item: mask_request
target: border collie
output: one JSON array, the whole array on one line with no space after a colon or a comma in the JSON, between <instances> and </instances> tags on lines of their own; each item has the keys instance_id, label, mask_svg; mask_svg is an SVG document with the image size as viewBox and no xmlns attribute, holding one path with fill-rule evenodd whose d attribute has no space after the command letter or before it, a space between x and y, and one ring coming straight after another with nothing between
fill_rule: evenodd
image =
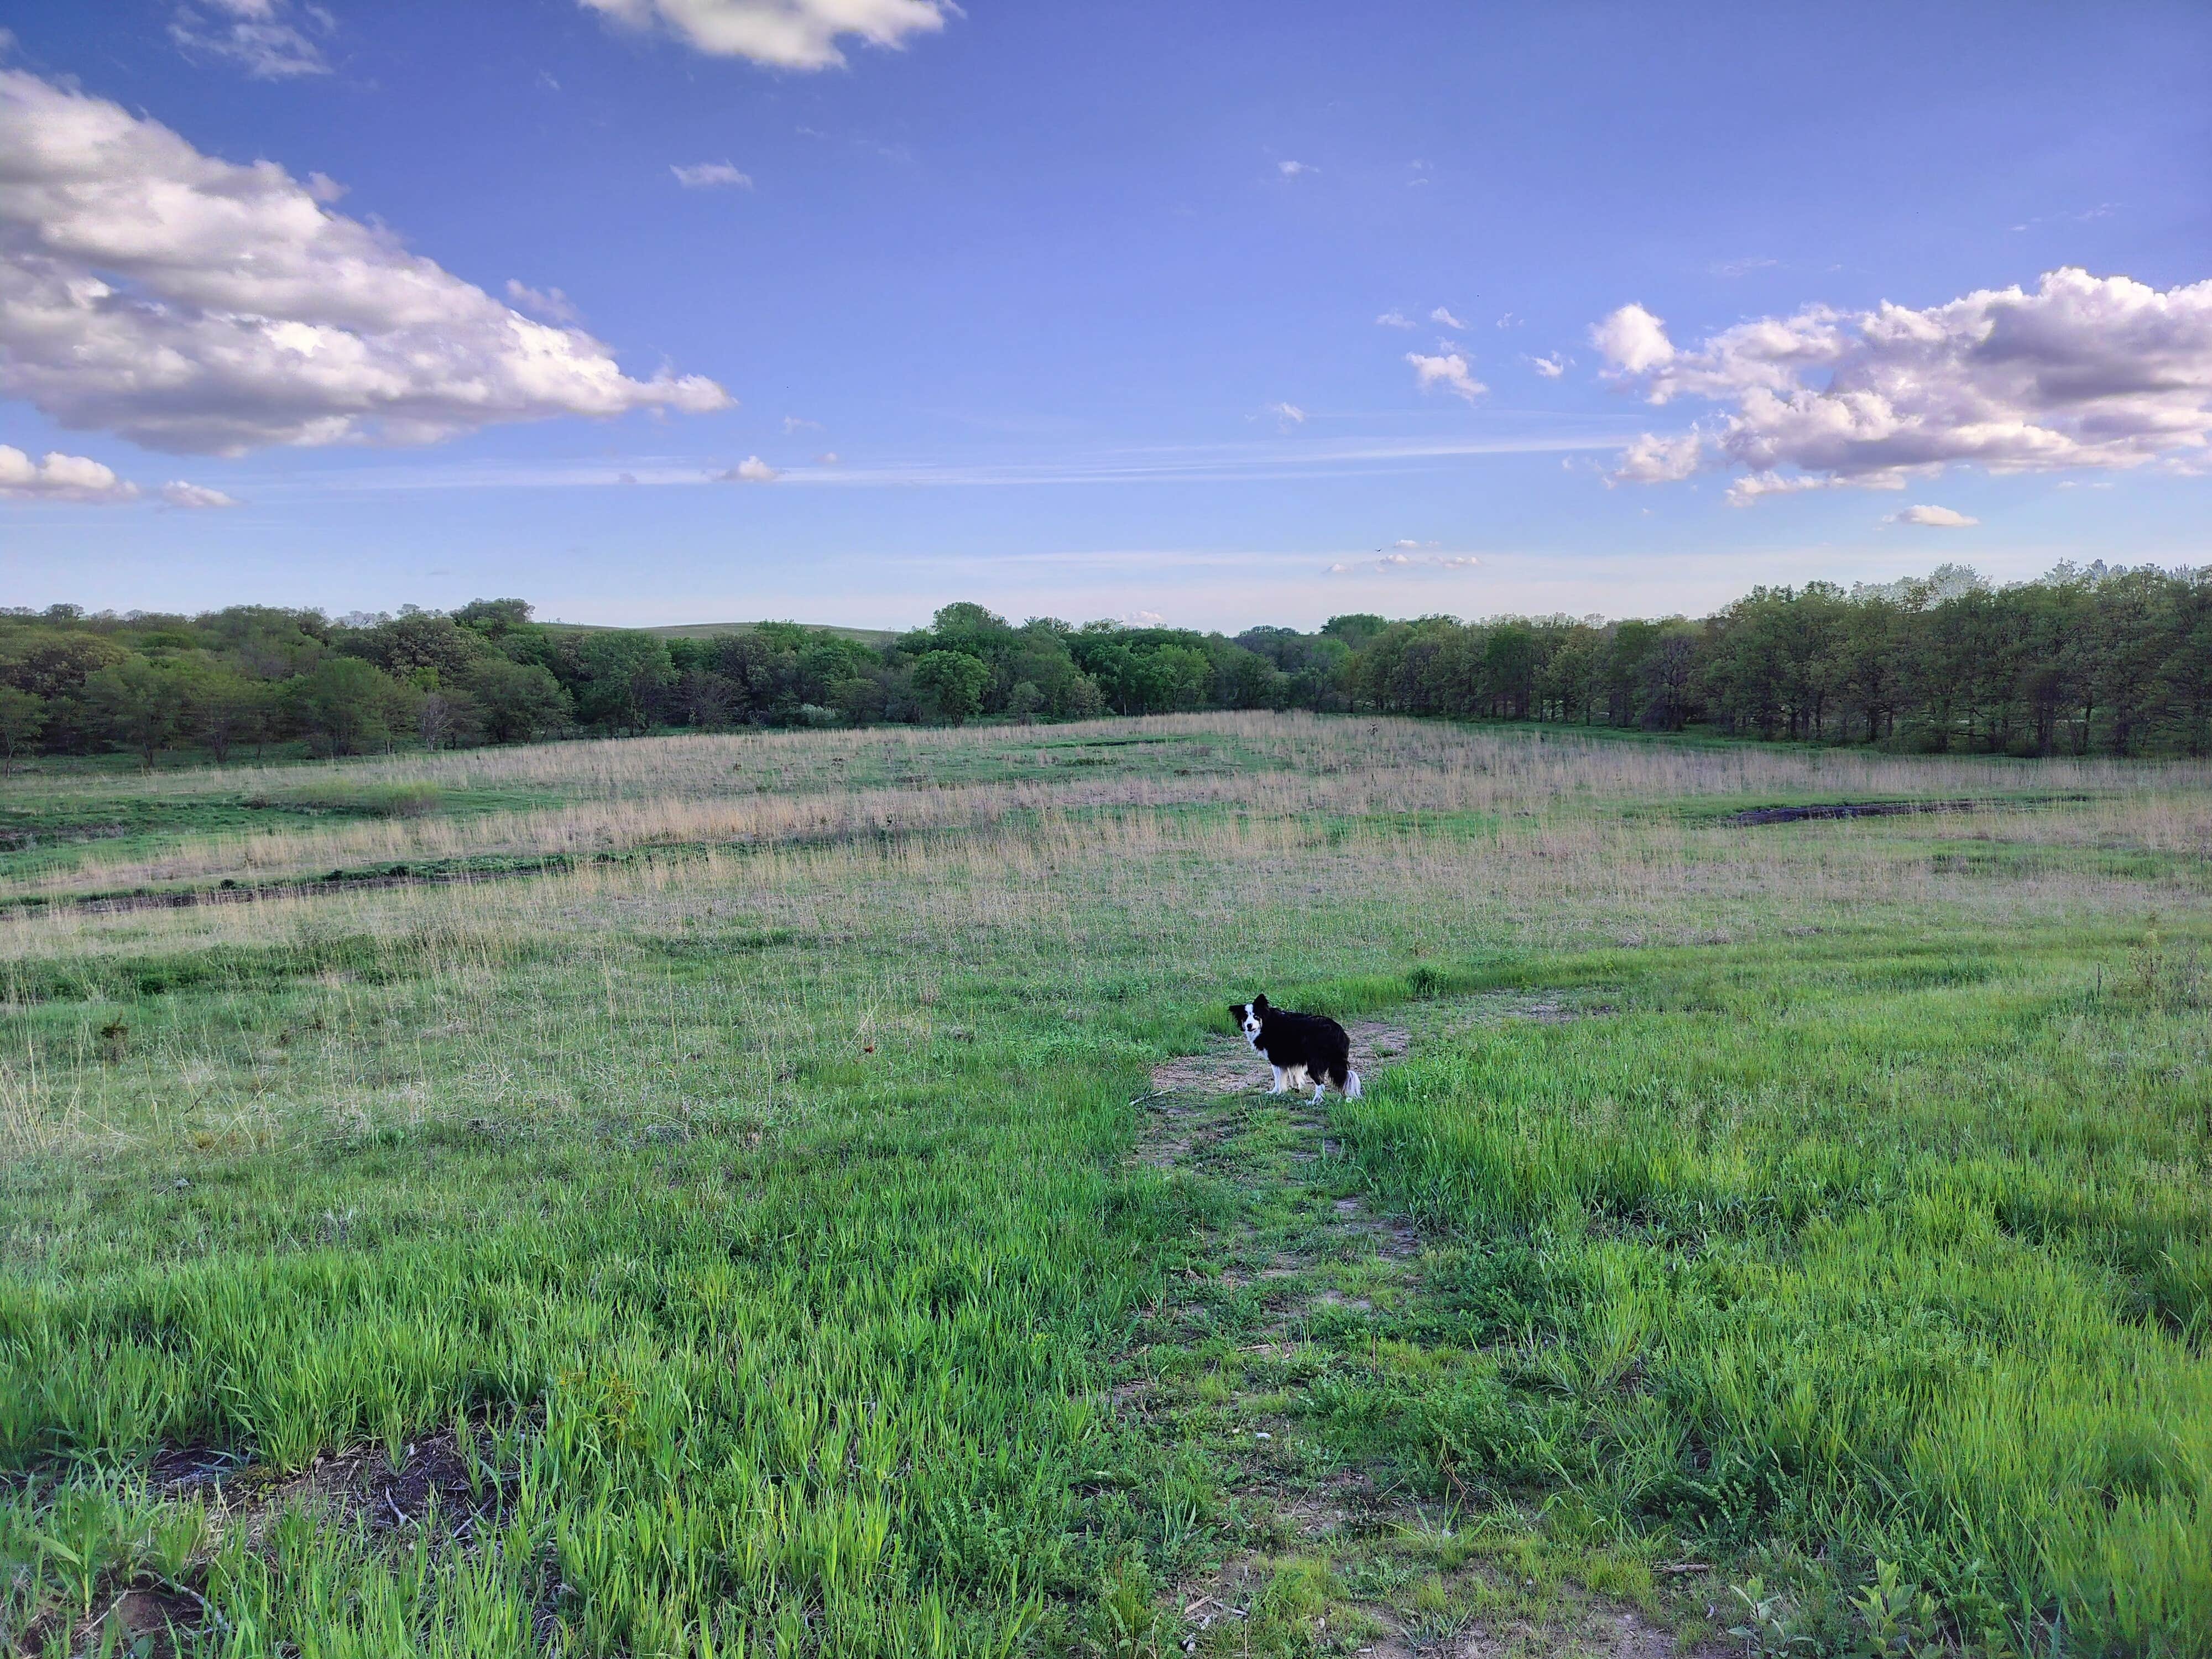
<instances>
[{"instance_id":1,"label":"border collie","mask_svg":"<svg viewBox=\"0 0 2212 1659\"><path fill-rule=\"evenodd\" d=\"M1250 1047L1267 1057L1274 1073L1271 1095L1311 1084L1316 1103L1328 1085L1334 1085L1347 1098L1358 1098L1363 1091L1359 1074L1349 1066L1349 1036L1336 1021L1323 1016L1292 1012L1272 1006L1263 994L1247 1004L1231 1005L1231 1013Z\"/></svg>"}]
</instances>

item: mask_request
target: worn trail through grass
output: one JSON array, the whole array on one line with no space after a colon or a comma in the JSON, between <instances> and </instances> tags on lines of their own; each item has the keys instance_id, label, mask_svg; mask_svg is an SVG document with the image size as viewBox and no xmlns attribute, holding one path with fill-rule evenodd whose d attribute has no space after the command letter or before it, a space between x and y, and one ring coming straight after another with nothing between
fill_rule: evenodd
<instances>
[{"instance_id":1,"label":"worn trail through grass","mask_svg":"<svg viewBox=\"0 0 2212 1659\"><path fill-rule=\"evenodd\" d=\"M1212 1458L1224 1468L1219 1511L1177 1577L1158 1587L1154 1636L1194 1653L1229 1655L1323 1648L1389 1659L1418 1656L1582 1655L1661 1659L1711 1627L1686 1580L1702 1563L1657 1578L1635 1600L1594 1594L1562 1567L1466 1525L1476 1493L1431 1491L1389 1462L1331 1439L1310 1405L1316 1394L1352 1389L1408 1351L1433 1370L1466 1357L1431 1321L1424 1272L1436 1259L1410 1218L1378 1206L1339 1139L1328 1106L1303 1093L1267 1094L1266 1062L1232 1036L1154 1067L1133 1159L1214 1193L1194 1266L1141 1317L1113 1394L1116 1413L1128 1433ZM1508 1023L1561 1024L1613 1012L1600 995L1488 995L1415 1004L1385 1018L1348 1021L1355 1067L1371 1084L1419 1046Z\"/></svg>"}]
</instances>

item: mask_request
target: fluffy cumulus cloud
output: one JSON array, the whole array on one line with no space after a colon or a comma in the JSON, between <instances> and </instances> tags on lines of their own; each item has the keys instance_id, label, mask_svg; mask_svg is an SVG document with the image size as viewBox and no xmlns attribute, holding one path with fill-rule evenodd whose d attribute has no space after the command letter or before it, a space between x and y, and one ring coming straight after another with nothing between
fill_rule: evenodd
<instances>
[{"instance_id":1,"label":"fluffy cumulus cloud","mask_svg":"<svg viewBox=\"0 0 2212 1659\"><path fill-rule=\"evenodd\" d=\"M848 36L877 46L898 48L914 35L940 31L955 8L945 0L578 0L580 4L617 23L638 30L663 32L707 54L743 58L776 67L816 70L844 63L839 42Z\"/></svg>"},{"instance_id":2,"label":"fluffy cumulus cloud","mask_svg":"<svg viewBox=\"0 0 2212 1659\"><path fill-rule=\"evenodd\" d=\"M747 458L737 465L717 476L720 482L753 483L774 482L780 475L777 471L755 454Z\"/></svg>"},{"instance_id":3,"label":"fluffy cumulus cloud","mask_svg":"<svg viewBox=\"0 0 2212 1659\"><path fill-rule=\"evenodd\" d=\"M728 161L672 166L672 171L679 184L687 189L751 188L754 182L750 176Z\"/></svg>"},{"instance_id":4,"label":"fluffy cumulus cloud","mask_svg":"<svg viewBox=\"0 0 2212 1659\"><path fill-rule=\"evenodd\" d=\"M1687 476L1655 460L1689 445L1704 465L1745 470L1732 499L1838 484L1891 488L1954 464L2002 472L2138 466L2157 461L2201 465L2212 442L2212 280L2162 291L2126 277L2099 277L2070 267L2046 274L2034 289L1986 289L1923 310L1886 303L1873 311L1845 312L1822 307L1741 324L1685 349L1672 343L1662 320L1640 306L1622 307L1590 331L1617 378L1658 405L1690 397L1722 406L1716 417L1678 439L1644 438L1627 453L1615 478L1637 483Z\"/></svg>"},{"instance_id":5,"label":"fluffy cumulus cloud","mask_svg":"<svg viewBox=\"0 0 2212 1659\"><path fill-rule=\"evenodd\" d=\"M1563 376L1568 365L1566 360L1555 352L1540 357L1530 356L1527 360L1535 373L1544 379L1557 380Z\"/></svg>"},{"instance_id":6,"label":"fluffy cumulus cloud","mask_svg":"<svg viewBox=\"0 0 2212 1659\"><path fill-rule=\"evenodd\" d=\"M244 505L239 500L220 490L175 479L164 484L160 491L161 501L169 507L191 510L213 510L235 507Z\"/></svg>"},{"instance_id":7,"label":"fluffy cumulus cloud","mask_svg":"<svg viewBox=\"0 0 2212 1659\"><path fill-rule=\"evenodd\" d=\"M1620 465L1608 482L1654 483L1680 481L1698 471L1701 460L1701 442L1693 432L1676 438L1645 434L1635 441L1622 455Z\"/></svg>"},{"instance_id":8,"label":"fluffy cumulus cloud","mask_svg":"<svg viewBox=\"0 0 2212 1659\"><path fill-rule=\"evenodd\" d=\"M0 500L110 504L135 500L140 493L136 486L122 479L108 466L90 459L51 452L38 461L20 449L0 444Z\"/></svg>"},{"instance_id":9,"label":"fluffy cumulus cloud","mask_svg":"<svg viewBox=\"0 0 2212 1659\"><path fill-rule=\"evenodd\" d=\"M0 394L28 400L66 428L111 429L147 447L174 452L235 453L269 445L430 441L489 424L565 415L609 416L642 408L703 411L727 406L727 393L702 377L627 377L606 347L579 330L532 320L404 247L391 233L330 211L328 181L300 182L272 161L240 166L203 155L173 131L110 102L18 71L0 71Z\"/></svg>"},{"instance_id":10,"label":"fluffy cumulus cloud","mask_svg":"<svg viewBox=\"0 0 2212 1659\"><path fill-rule=\"evenodd\" d=\"M1474 379L1467 358L1458 351L1431 356L1411 351L1406 354L1406 360L1415 370L1417 386L1423 391L1442 387L1472 403L1488 389L1485 385Z\"/></svg>"},{"instance_id":11,"label":"fluffy cumulus cloud","mask_svg":"<svg viewBox=\"0 0 2212 1659\"><path fill-rule=\"evenodd\" d=\"M1979 525L1979 520L1951 508L1936 505L1912 505L1891 516L1890 521L1904 525L1937 528L1965 528Z\"/></svg>"},{"instance_id":12,"label":"fluffy cumulus cloud","mask_svg":"<svg viewBox=\"0 0 2212 1659\"><path fill-rule=\"evenodd\" d=\"M1589 330L1590 340L1613 368L1629 374L1638 374L1671 362L1676 353L1660 319L1639 304L1632 303L1620 307Z\"/></svg>"},{"instance_id":13,"label":"fluffy cumulus cloud","mask_svg":"<svg viewBox=\"0 0 2212 1659\"><path fill-rule=\"evenodd\" d=\"M222 60L258 78L280 79L329 73L330 67L317 36L327 36L335 28L331 14L324 7L312 3L295 9L288 0L198 0L178 7L168 28L172 40L190 57Z\"/></svg>"}]
</instances>

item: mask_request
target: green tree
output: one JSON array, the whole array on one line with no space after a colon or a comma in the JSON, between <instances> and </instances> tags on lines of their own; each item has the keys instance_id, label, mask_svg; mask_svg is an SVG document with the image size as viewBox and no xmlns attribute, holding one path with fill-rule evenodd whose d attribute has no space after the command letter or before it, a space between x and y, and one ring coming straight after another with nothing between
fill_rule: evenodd
<instances>
[{"instance_id":1,"label":"green tree","mask_svg":"<svg viewBox=\"0 0 2212 1659\"><path fill-rule=\"evenodd\" d=\"M329 757L354 754L390 741L395 724L403 723L409 700L404 689L381 671L359 658L333 655L289 684L289 700L294 718L315 750Z\"/></svg>"},{"instance_id":2,"label":"green tree","mask_svg":"<svg viewBox=\"0 0 2212 1659\"><path fill-rule=\"evenodd\" d=\"M0 775L10 775L18 755L33 748L46 724L47 710L45 699L11 685L0 685Z\"/></svg>"},{"instance_id":3,"label":"green tree","mask_svg":"<svg viewBox=\"0 0 2212 1659\"><path fill-rule=\"evenodd\" d=\"M191 685L188 671L176 664L133 657L94 673L86 683L86 695L109 739L138 755L144 769L151 770L159 752L169 746L185 728Z\"/></svg>"},{"instance_id":4,"label":"green tree","mask_svg":"<svg viewBox=\"0 0 2212 1659\"><path fill-rule=\"evenodd\" d=\"M191 729L219 766L225 764L233 748L242 742L259 745L268 735L275 702L269 685L249 678L226 663L216 661L198 665L192 670L188 696Z\"/></svg>"},{"instance_id":5,"label":"green tree","mask_svg":"<svg viewBox=\"0 0 2212 1659\"><path fill-rule=\"evenodd\" d=\"M980 659L962 651L933 650L923 653L913 667L914 685L933 700L940 716L957 726L981 711L983 694L991 677L988 666Z\"/></svg>"},{"instance_id":6,"label":"green tree","mask_svg":"<svg viewBox=\"0 0 2212 1659\"><path fill-rule=\"evenodd\" d=\"M678 677L667 643L653 635L637 630L609 630L586 635L575 652L584 679L578 699L581 717L593 724L635 732L648 730Z\"/></svg>"},{"instance_id":7,"label":"green tree","mask_svg":"<svg viewBox=\"0 0 2212 1659\"><path fill-rule=\"evenodd\" d=\"M568 726L573 715L568 696L552 672L543 665L493 658L476 665L465 684L475 702L481 730L489 741L503 744L527 742Z\"/></svg>"}]
</instances>

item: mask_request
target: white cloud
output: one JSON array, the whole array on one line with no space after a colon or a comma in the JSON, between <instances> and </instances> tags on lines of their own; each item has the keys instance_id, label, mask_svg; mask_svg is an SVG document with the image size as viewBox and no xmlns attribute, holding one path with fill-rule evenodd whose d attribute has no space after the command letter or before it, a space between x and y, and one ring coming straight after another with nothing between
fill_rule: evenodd
<instances>
[{"instance_id":1,"label":"white cloud","mask_svg":"<svg viewBox=\"0 0 2212 1659\"><path fill-rule=\"evenodd\" d=\"M845 63L838 41L850 35L874 46L896 49L914 35L938 31L957 9L947 0L578 0L580 3L613 21L638 30L660 30L709 55L744 58L782 69L819 70Z\"/></svg>"},{"instance_id":2,"label":"white cloud","mask_svg":"<svg viewBox=\"0 0 2212 1659\"><path fill-rule=\"evenodd\" d=\"M1464 331L1468 325L1455 316L1446 307L1439 306L1432 309L1429 319L1449 328Z\"/></svg>"},{"instance_id":3,"label":"white cloud","mask_svg":"<svg viewBox=\"0 0 2212 1659\"><path fill-rule=\"evenodd\" d=\"M1932 505L1913 505L1889 517L1888 522L1914 526L1943 528L1960 528L1975 526L1981 522L1978 519L1945 507Z\"/></svg>"},{"instance_id":4,"label":"white cloud","mask_svg":"<svg viewBox=\"0 0 2212 1659\"><path fill-rule=\"evenodd\" d=\"M1279 173L1284 177L1291 178L1318 170L1308 164L1292 160L1283 160L1277 162Z\"/></svg>"},{"instance_id":5,"label":"white cloud","mask_svg":"<svg viewBox=\"0 0 2212 1659\"><path fill-rule=\"evenodd\" d=\"M51 452L37 462L21 450L0 444L0 499L95 503L118 503L135 500L140 493L136 486L119 478L108 466L90 459Z\"/></svg>"},{"instance_id":6,"label":"white cloud","mask_svg":"<svg viewBox=\"0 0 2212 1659\"><path fill-rule=\"evenodd\" d=\"M781 428L787 435L803 430L822 431L825 429L822 422L793 415L785 415L781 421Z\"/></svg>"},{"instance_id":7,"label":"white cloud","mask_svg":"<svg viewBox=\"0 0 2212 1659\"><path fill-rule=\"evenodd\" d=\"M583 332L532 321L405 247L392 233L329 211L313 190L269 161L242 167L204 155L171 130L94 97L17 71L0 76L0 395L27 399L66 428L111 429L147 447L176 452L234 453L271 444L313 445L356 440L423 443L495 423L567 415L612 416L641 408L711 410L729 405L728 394L709 380L661 373L648 381L625 377L608 348Z\"/></svg>"},{"instance_id":8,"label":"white cloud","mask_svg":"<svg viewBox=\"0 0 2212 1659\"><path fill-rule=\"evenodd\" d=\"M833 451L822 453L812 458L816 465L832 466L839 465L841 459L838 453Z\"/></svg>"},{"instance_id":9,"label":"white cloud","mask_svg":"<svg viewBox=\"0 0 2212 1659\"><path fill-rule=\"evenodd\" d=\"M1618 309L1589 330L1590 341L1616 368L1631 374L1641 374L1670 362L1675 350L1665 332L1662 320L1639 304L1631 303Z\"/></svg>"},{"instance_id":10,"label":"white cloud","mask_svg":"<svg viewBox=\"0 0 2212 1659\"><path fill-rule=\"evenodd\" d=\"M752 188L752 179L729 161L718 162L703 162L688 165L672 165L671 171L681 185L687 189L708 189L725 187Z\"/></svg>"},{"instance_id":11,"label":"white cloud","mask_svg":"<svg viewBox=\"0 0 2212 1659\"><path fill-rule=\"evenodd\" d=\"M178 6L167 31L175 45L188 56L211 58L228 62L257 78L280 79L330 73L330 66L319 45L309 33L287 19L292 9L289 0L198 0L198 6L218 15L209 17L191 3ZM320 5L310 4L300 9L319 32L327 35L334 27L331 15Z\"/></svg>"},{"instance_id":12,"label":"white cloud","mask_svg":"<svg viewBox=\"0 0 2212 1659\"><path fill-rule=\"evenodd\" d=\"M1921 311L1889 303L1860 313L1813 306L1790 317L1759 319L1712 335L1692 350L1677 350L1657 319L1638 307L1623 307L1591 332L1622 376L1637 378L1653 404L1692 396L1723 405L1726 412L1703 434L1714 465L1741 466L1754 475L1737 488L1746 496L1807 486L1795 481L1893 488L1954 463L2006 472L2201 462L2212 441L2212 280L2162 291L2126 277L2101 278L2072 267L2046 273L2035 289L1986 289Z\"/></svg>"},{"instance_id":13,"label":"white cloud","mask_svg":"<svg viewBox=\"0 0 2212 1659\"><path fill-rule=\"evenodd\" d=\"M1769 495L1791 494L1840 487L1841 480L1820 475L1801 473L1786 474L1769 470L1746 475L1732 481L1726 493L1726 500L1731 507L1746 507L1757 499ZM1903 488L1902 481L1882 487Z\"/></svg>"},{"instance_id":14,"label":"white cloud","mask_svg":"<svg viewBox=\"0 0 2212 1659\"><path fill-rule=\"evenodd\" d=\"M1556 380L1563 375L1568 364L1556 351L1543 357L1529 356L1527 360L1535 373L1545 379Z\"/></svg>"},{"instance_id":15,"label":"white cloud","mask_svg":"<svg viewBox=\"0 0 2212 1659\"><path fill-rule=\"evenodd\" d=\"M1266 412L1276 416L1279 422L1286 426L1304 424L1309 417L1306 411L1297 405L1288 402L1275 402L1266 405Z\"/></svg>"},{"instance_id":16,"label":"white cloud","mask_svg":"<svg viewBox=\"0 0 2212 1659\"><path fill-rule=\"evenodd\" d=\"M1342 574L1372 569L1376 574L1388 574L1419 569L1456 570L1478 568L1482 561L1472 555L1443 555L1403 550L1437 547L1438 544L1401 539L1394 544L1394 550L1358 563L1336 562L1327 567L1327 574Z\"/></svg>"},{"instance_id":17,"label":"white cloud","mask_svg":"<svg viewBox=\"0 0 2212 1659\"><path fill-rule=\"evenodd\" d=\"M1419 388L1425 390L1441 386L1472 403L1488 388L1473 378L1466 357L1456 352L1437 356L1410 352L1406 354L1406 361L1415 368Z\"/></svg>"},{"instance_id":18,"label":"white cloud","mask_svg":"<svg viewBox=\"0 0 2212 1659\"><path fill-rule=\"evenodd\" d=\"M540 291L510 277L505 288L509 304L518 310L551 323L571 325L581 323L581 313L562 290L556 287Z\"/></svg>"},{"instance_id":19,"label":"white cloud","mask_svg":"<svg viewBox=\"0 0 2212 1659\"><path fill-rule=\"evenodd\" d=\"M749 457L736 466L719 475L718 481L737 483L766 483L775 481L780 475L777 471L755 454Z\"/></svg>"},{"instance_id":20,"label":"white cloud","mask_svg":"<svg viewBox=\"0 0 2212 1659\"><path fill-rule=\"evenodd\" d=\"M1672 439L1649 434L1638 437L1623 453L1620 467L1607 477L1607 483L1652 483L1678 481L1692 475L1700 465L1700 439L1695 432Z\"/></svg>"},{"instance_id":21,"label":"white cloud","mask_svg":"<svg viewBox=\"0 0 2212 1659\"><path fill-rule=\"evenodd\" d=\"M1417 326L1414 321L1393 308L1378 315L1375 320L1377 325L1410 330Z\"/></svg>"},{"instance_id":22,"label":"white cloud","mask_svg":"<svg viewBox=\"0 0 2212 1659\"><path fill-rule=\"evenodd\" d=\"M222 491L179 480L174 480L164 484L160 492L161 500L170 507L186 509L201 510L232 508L244 505L239 500Z\"/></svg>"}]
</instances>

